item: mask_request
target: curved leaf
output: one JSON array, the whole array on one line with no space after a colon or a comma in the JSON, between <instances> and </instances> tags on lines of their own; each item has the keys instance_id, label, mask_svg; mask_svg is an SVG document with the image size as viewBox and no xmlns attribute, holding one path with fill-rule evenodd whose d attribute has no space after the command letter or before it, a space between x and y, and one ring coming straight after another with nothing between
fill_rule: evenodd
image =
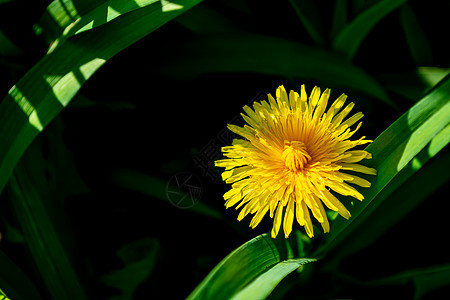
<instances>
[{"instance_id":1,"label":"curved leaf","mask_svg":"<svg viewBox=\"0 0 450 300\"><path fill-rule=\"evenodd\" d=\"M409 6L405 5L400 9L400 19L411 54L415 62L419 65L431 65L433 59L429 41L428 40L425 33L418 22L418 21L414 12Z\"/></svg>"},{"instance_id":2,"label":"curved leaf","mask_svg":"<svg viewBox=\"0 0 450 300\"><path fill-rule=\"evenodd\" d=\"M347 58L351 58L354 56L363 40L374 26L385 16L408 0L383 0L369 8L359 15L350 23L343 28L333 41L333 49L344 54Z\"/></svg>"},{"instance_id":3,"label":"curved leaf","mask_svg":"<svg viewBox=\"0 0 450 300\"><path fill-rule=\"evenodd\" d=\"M163 11L159 2L146 7L135 10L95 29L73 37L65 42L53 52L47 55L32 68L17 84L13 86L0 105L0 191L2 190L14 167L26 148L34 138L71 100L85 82L109 59L119 52L169 21L181 13L197 4L202 0L185 0L179 2L182 8L177 10Z\"/></svg>"},{"instance_id":4,"label":"curved leaf","mask_svg":"<svg viewBox=\"0 0 450 300\"><path fill-rule=\"evenodd\" d=\"M284 277L300 266L307 263L315 261L315 259L307 258L292 259L293 255L292 246L289 241L282 238L278 239L273 239L267 234L263 234L247 242L232 252L217 265L189 296L188 299L229 299L235 297L235 299L261 299L266 297Z\"/></svg>"},{"instance_id":5,"label":"curved leaf","mask_svg":"<svg viewBox=\"0 0 450 300\"><path fill-rule=\"evenodd\" d=\"M163 51L171 54L171 60L164 63L161 68L161 72L170 76L191 77L210 72L247 72L276 75L286 77L309 79L313 79L335 85L346 87L366 93L395 107L395 105L388 97L381 86L369 75L365 71L339 56L318 48L306 46L295 41L268 36L240 34L218 35L206 37L174 47L170 46ZM179 48L183 49L183 56L176 52Z\"/></svg>"}]
</instances>

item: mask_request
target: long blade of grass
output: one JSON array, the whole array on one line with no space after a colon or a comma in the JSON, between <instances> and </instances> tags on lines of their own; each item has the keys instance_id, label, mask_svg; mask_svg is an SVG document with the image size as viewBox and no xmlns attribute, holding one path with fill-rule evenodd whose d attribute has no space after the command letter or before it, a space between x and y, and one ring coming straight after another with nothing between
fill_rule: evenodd
<instances>
[{"instance_id":1,"label":"long blade of grass","mask_svg":"<svg viewBox=\"0 0 450 300\"><path fill-rule=\"evenodd\" d=\"M387 129L370 145L365 149L373 154L373 159L366 164L378 170L378 175L372 182L372 187L362 194L366 197L362 203L356 203L350 210L352 216L349 220L337 219L331 228L330 233L326 236L327 240L323 246L319 248L315 257L323 255L345 239L374 209L382 203L385 197L376 198L387 186L409 163L423 149L435 138L439 139L433 142L434 150L428 152L429 157L433 156L448 143L448 125L450 121L450 76L447 76L439 85L420 101L404 114ZM440 134L443 130L444 134Z\"/></svg>"},{"instance_id":2,"label":"long blade of grass","mask_svg":"<svg viewBox=\"0 0 450 300\"><path fill-rule=\"evenodd\" d=\"M290 259L280 262L257 277L249 284L235 295L231 298L234 300L243 299L241 300L250 299L263 299L267 298L270 294L281 281L283 279L292 272L300 267L305 264L315 261L315 260L303 258L296 259Z\"/></svg>"},{"instance_id":3,"label":"long blade of grass","mask_svg":"<svg viewBox=\"0 0 450 300\"><path fill-rule=\"evenodd\" d=\"M299 19L314 42L319 45L324 45L325 41L323 37L324 35L324 27L322 21L322 19L319 14L319 10L315 1L295 0L289 0L289 1L293 8Z\"/></svg>"},{"instance_id":4,"label":"long blade of grass","mask_svg":"<svg viewBox=\"0 0 450 300\"><path fill-rule=\"evenodd\" d=\"M103 3L98 3L82 14L77 11L76 4L71 1L63 2L56 0L51 3L47 12L52 22L46 22L46 24L50 23L50 26L55 24L59 27L55 30L59 36L53 42L51 50L52 51L70 37L94 28L98 27L115 19L122 15L130 12L159 2L159 0L110 0ZM173 9L174 7L170 8L171 5L183 10L183 6L167 2L161 2L161 11L164 12Z\"/></svg>"},{"instance_id":5,"label":"long blade of grass","mask_svg":"<svg viewBox=\"0 0 450 300\"><path fill-rule=\"evenodd\" d=\"M170 46L163 51L171 54L172 59L162 65L160 72L168 76L191 77L210 72L251 72L295 78L312 79L330 84L346 87L368 94L395 107L395 105L388 97L381 86L369 75L365 71L339 56L317 48L304 45L294 41L267 36L239 34L232 35L210 36L174 47ZM179 47L183 49L183 56L177 55L175 51Z\"/></svg>"},{"instance_id":6,"label":"long blade of grass","mask_svg":"<svg viewBox=\"0 0 450 300\"><path fill-rule=\"evenodd\" d=\"M375 25L384 17L395 9L403 4L408 0L383 0L372 6L359 15L351 22L344 27L336 37L333 42L333 49L341 53L346 57L350 59L355 55L359 47L364 39Z\"/></svg>"},{"instance_id":7,"label":"long blade of grass","mask_svg":"<svg viewBox=\"0 0 450 300\"><path fill-rule=\"evenodd\" d=\"M62 247L55 230L43 205L43 201L34 182L28 176L26 170L19 166L10 180L11 200L11 205L24 233L25 240L42 277L53 299L87 299L82 287L64 250Z\"/></svg>"},{"instance_id":8,"label":"long blade of grass","mask_svg":"<svg viewBox=\"0 0 450 300\"><path fill-rule=\"evenodd\" d=\"M413 11L408 5L404 5L400 10L400 18L402 27L404 31L405 35L412 57L417 64L424 66L431 65L433 60L430 44Z\"/></svg>"},{"instance_id":9,"label":"long blade of grass","mask_svg":"<svg viewBox=\"0 0 450 300\"><path fill-rule=\"evenodd\" d=\"M304 264L315 261L315 259L307 258L293 259L294 256L292 246L288 240L282 239L272 239L267 234L263 234L247 242L232 252L217 265L197 287L189 296L188 299L229 299L235 297L238 299L262 299L270 293L282 279L295 269Z\"/></svg>"},{"instance_id":10,"label":"long blade of grass","mask_svg":"<svg viewBox=\"0 0 450 300\"><path fill-rule=\"evenodd\" d=\"M11 89L0 105L0 191L3 189L16 164L26 148L34 138L62 109L66 107L81 87L106 61L122 50L200 2L202 0L186 0L178 2L178 6L169 6L174 10L163 10L159 2L127 13L95 29L73 37L65 42L53 52L47 55L41 60L20 80Z\"/></svg>"}]
</instances>

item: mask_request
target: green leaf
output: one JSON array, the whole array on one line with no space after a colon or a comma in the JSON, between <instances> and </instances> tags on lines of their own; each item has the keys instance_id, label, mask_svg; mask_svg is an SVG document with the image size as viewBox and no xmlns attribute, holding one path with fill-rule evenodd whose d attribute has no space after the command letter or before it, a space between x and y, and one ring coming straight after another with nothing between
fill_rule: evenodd
<instances>
[{"instance_id":1,"label":"green leaf","mask_svg":"<svg viewBox=\"0 0 450 300\"><path fill-rule=\"evenodd\" d=\"M407 42L413 59L419 65L431 65L433 59L431 50L429 42L424 32L418 22L413 10L407 5L404 5L400 10L400 18L402 27L404 31Z\"/></svg>"},{"instance_id":2,"label":"green leaf","mask_svg":"<svg viewBox=\"0 0 450 300\"><path fill-rule=\"evenodd\" d=\"M133 295L137 287L149 277L152 272L156 262L157 253L161 249L158 241L152 238L143 238L125 245L117 251L117 255L122 261L124 265L122 269L114 271L101 277L99 280L108 285L121 291L120 295L109 298L109 300L128 300L133 299Z\"/></svg>"},{"instance_id":3,"label":"green leaf","mask_svg":"<svg viewBox=\"0 0 450 300\"><path fill-rule=\"evenodd\" d=\"M240 299L263 299L267 298L274 289L280 282L284 278L292 272L307 263L314 261L314 260L302 258L296 259L290 259L280 262L257 277L249 284L238 293L231 298L235 300Z\"/></svg>"},{"instance_id":4,"label":"green leaf","mask_svg":"<svg viewBox=\"0 0 450 300\"><path fill-rule=\"evenodd\" d=\"M359 47L364 39L375 25L385 16L406 2L408 0L383 0L369 8L359 15L351 22L343 28L333 41L333 49L341 53L346 57L350 59L355 55Z\"/></svg>"},{"instance_id":5,"label":"green leaf","mask_svg":"<svg viewBox=\"0 0 450 300\"><path fill-rule=\"evenodd\" d=\"M429 292L442 287L450 285L450 264L445 264L426 268L416 269L406 271L384 278L370 281L366 284L369 286L381 286L397 284L404 284L413 283L415 287L415 292L414 299L420 299Z\"/></svg>"},{"instance_id":6,"label":"green leaf","mask_svg":"<svg viewBox=\"0 0 450 300\"><path fill-rule=\"evenodd\" d=\"M314 42L319 45L324 45L325 42L323 36L324 30L322 22L322 19L319 14L319 10L315 1L295 0L289 0L289 1L293 8L299 19Z\"/></svg>"},{"instance_id":7,"label":"green leaf","mask_svg":"<svg viewBox=\"0 0 450 300\"><path fill-rule=\"evenodd\" d=\"M177 8L170 5L163 10L159 2L127 13L102 26L71 38L65 42L54 51L43 58L13 86L0 105L0 191L2 190L16 164L26 148L39 132L43 130L64 107L66 107L85 82L109 59L122 50L200 2L202 0L186 0L177 2L184 7L179 9L167 11L168 7Z\"/></svg>"},{"instance_id":8,"label":"green leaf","mask_svg":"<svg viewBox=\"0 0 450 300\"><path fill-rule=\"evenodd\" d=\"M181 44L177 44L177 47L170 46L163 51L171 54L171 60L164 63L159 71L168 76L193 77L212 72L247 72L274 75L293 78L312 79L329 84L345 87L363 92L389 104L395 107L395 105L388 97L381 86L369 75L365 71L339 56L317 48L304 45L294 41L268 36L240 34L210 36ZM183 48L183 56L177 55L178 48Z\"/></svg>"},{"instance_id":9,"label":"green leaf","mask_svg":"<svg viewBox=\"0 0 450 300\"><path fill-rule=\"evenodd\" d=\"M385 197L377 197L386 187L413 159L419 153L433 140L433 151L428 151L428 156L432 157L448 143L449 138L447 134L450 121L450 76L447 76L441 83L426 96L398 119L387 129L370 145L365 149L374 156L366 165L377 169L378 175L372 181L372 187L362 192L365 198L361 203L357 203L349 210L353 216L348 220L339 217L332 225L330 232L326 237L326 242L317 252L315 257L322 255L334 248L353 232L370 213L384 201ZM445 134L439 134L444 130ZM415 172L419 168L413 168Z\"/></svg>"},{"instance_id":10,"label":"green leaf","mask_svg":"<svg viewBox=\"0 0 450 300\"><path fill-rule=\"evenodd\" d=\"M9 198L12 211L22 228L25 241L41 276L47 288L53 299L87 299L77 275L57 233L57 231L52 221L52 216L47 209L46 205L51 197L51 193L47 188L45 177L45 168L39 168L38 164L42 164L43 159L36 160L37 156L24 155L24 158L16 168L13 175L10 180L9 185L10 196ZM32 154L39 153L38 151L31 151ZM29 150L36 150L33 147ZM71 232L66 230L65 233Z\"/></svg>"},{"instance_id":11,"label":"green leaf","mask_svg":"<svg viewBox=\"0 0 450 300\"><path fill-rule=\"evenodd\" d=\"M274 239L270 238L267 234L263 234L247 242L232 252L217 265L197 287L189 296L188 299L230 299L234 297L237 299L262 299L268 296L280 281L298 267L304 264L315 261L315 259L307 258L294 259L294 252L289 240L282 238Z\"/></svg>"},{"instance_id":12,"label":"green leaf","mask_svg":"<svg viewBox=\"0 0 450 300\"><path fill-rule=\"evenodd\" d=\"M332 25L330 33L331 37L334 39L336 36L342 29L346 24L347 22L347 0L336 0L335 5L333 13L333 18Z\"/></svg>"}]
</instances>

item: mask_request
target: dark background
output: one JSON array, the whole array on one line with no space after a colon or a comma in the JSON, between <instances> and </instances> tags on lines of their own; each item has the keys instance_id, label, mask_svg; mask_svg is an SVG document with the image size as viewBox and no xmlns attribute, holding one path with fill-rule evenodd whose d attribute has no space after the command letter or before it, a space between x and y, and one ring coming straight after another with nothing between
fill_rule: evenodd
<instances>
[{"instance_id":1,"label":"dark background","mask_svg":"<svg viewBox=\"0 0 450 300\"><path fill-rule=\"evenodd\" d=\"M151 274L136 289L133 299L146 299L150 296L162 295L166 298L185 298L220 260L237 247L253 237L270 230L272 220L266 217L255 230L248 229L249 219L238 222L235 209L224 210L222 194L229 189L220 179L220 170L213 167L213 161L220 157L220 147L230 144L233 136L226 133L226 123L241 122L238 118L243 105L262 99L282 84L297 91L304 83L309 93L315 85L331 88L333 100L345 92L356 105L355 111L362 111L365 115L360 133L374 139L426 92L415 72L419 65L411 55L400 21L399 10L395 10L380 21L364 40L352 62L382 83L410 74L403 84L415 91L414 97L405 97L386 86L386 93L398 107L394 108L364 93L318 79L286 77L255 72L196 72L196 58L183 51L185 46L212 35L221 36L244 33L284 38L332 52L330 42L317 46L309 36L288 2L232 1L207 1L159 29L109 60L82 88L74 100L38 138L29 151L42 150L44 160L50 160L55 137L69 168L50 175L73 184L54 187L66 191L60 217L66 221L61 233L67 238L66 245L82 281L92 299L105 299L119 291L101 282L99 278L124 267L116 252L125 245L147 238L151 238L151 246L156 254ZM341 263L341 273L362 280L375 279L408 269L449 262L448 254L450 249L446 240L447 211L432 204L449 190L444 186L385 234L374 244L355 256ZM46 51L46 44L30 30L48 3L35 1L16 1L0 6L0 29L25 51L14 63L0 64L0 90L4 94ZM427 38L433 55L427 66L448 68L447 16L448 4L444 1L408 1ZM318 275L307 285L301 287L301 293L311 298L332 297L374 298L387 293L400 292L406 298L413 293L412 286L388 287L383 291L358 285L344 276L338 278L320 271L320 261L316 269ZM164 197L168 182L181 172L192 174L202 188L198 201L219 213L219 219L192 210L177 207ZM40 292L45 295L45 287L38 277L24 244L11 241L11 230L1 242L2 249L19 263L36 282ZM325 33L331 26L334 6L332 1L319 1L318 6ZM36 7L21 21L7 17L19 6L25 3ZM375 1L356 1L347 8L349 21ZM281 283L279 295L286 293L288 298L298 298L300 288L290 287L285 281L296 280L294 274ZM207 15L215 13L233 26L233 30L209 24L215 20ZM142 187L134 188L116 176L127 171L136 172L129 179ZM0 229L18 227L14 218L4 214ZM186 60L186 67L178 69L171 65L172 60ZM260 63L277 63L278 57L273 56ZM8 199L2 199L2 210L9 211ZM215 53L202 54L214 57ZM437 294L429 294L430 300Z\"/></svg>"}]
</instances>

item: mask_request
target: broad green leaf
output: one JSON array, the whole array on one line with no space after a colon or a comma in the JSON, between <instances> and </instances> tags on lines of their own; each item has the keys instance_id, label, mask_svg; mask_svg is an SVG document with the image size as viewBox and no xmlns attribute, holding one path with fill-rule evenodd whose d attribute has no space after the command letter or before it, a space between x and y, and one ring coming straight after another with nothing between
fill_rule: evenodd
<instances>
[{"instance_id":1,"label":"broad green leaf","mask_svg":"<svg viewBox=\"0 0 450 300\"><path fill-rule=\"evenodd\" d=\"M174 185L169 185L169 181L165 181L158 178L147 175L138 171L128 170L118 170L111 173L111 179L117 186L138 192L144 195L160 199L169 203L169 193L177 193L178 198L191 197L195 197L195 195L191 195ZM223 219L223 215L219 212L203 203L198 199L194 199L191 201L196 203L191 206L184 208L201 215L211 217L217 219ZM177 205L177 203L172 203L173 205ZM175 199L177 198L171 197Z\"/></svg>"},{"instance_id":2,"label":"broad green leaf","mask_svg":"<svg viewBox=\"0 0 450 300\"><path fill-rule=\"evenodd\" d=\"M33 283L21 269L4 253L0 250L0 285L4 292L6 293L15 300L21 300L34 299L38 300L42 299ZM2 290L0 290L0 300L2 300L2 294Z\"/></svg>"},{"instance_id":3,"label":"broad green leaf","mask_svg":"<svg viewBox=\"0 0 450 300\"><path fill-rule=\"evenodd\" d=\"M332 224L330 232L326 237L326 242L318 251L316 257L328 252L354 231L358 226L385 198L377 197L386 187L413 159L419 153L436 137L440 140L434 142L435 146L433 151L427 154L431 157L444 147L449 138L444 134L438 134L443 130L449 131L446 128L450 122L450 78L448 75L437 87L398 119L371 144L365 149L374 156L366 165L377 169L378 174L375 178L371 178L372 184L371 188L362 192L365 198L361 203L356 203L349 210L353 216L348 220L339 218Z\"/></svg>"},{"instance_id":4,"label":"broad green leaf","mask_svg":"<svg viewBox=\"0 0 450 300\"><path fill-rule=\"evenodd\" d=\"M372 286L382 286L396 284L404 284L413 283L415 287L415 292L414 299L420 299L429 292L445 286L450 286L450 264L445 264L426 268L416 269L406 271L384 278L368 282L367 285Z\"/></svg>"},{"instance_id":5,"label":"broad green leaf","mask_svg":"<svg viewBox=\"0 0 450 300\"><path fill-rule=\"evenodd\" d=\"M237 299L263 299L269 294L284 277L300 266L307 263L315 261L315 259L307 258L302 258L294 259L294 253L293 246L289 240L283 238L273 239L267 234L263 234L247 242L232 252L217 265L206 277L189 296L188 299L230 299L234 297Z\"/></svg>"},{"instance_id":6,"label":"broad green leaf","mask_svg":"<svg viewBox=\"0 0 450 300\"><path fill-rule=\"evenodd\" d=\"M286 77L318 80L323 83L346 87L366 93L393 106L396 106L388 97L381 86L369 75L365 71L339 56L317 48L307 46L291 40L254 34L250 35L244 34L235 34L231 35L218 35L206 37L196 40L187 42L176 47L171 46L163 50L168 53L173 53L171 60L164 63L159 71L168 76L191 77L211 72L246 72L276 75ZM183 56L176 55L179 48L183 48Z\"/></svg>"},{"instance_id":7,"label":"broad green leaf","mask_svg":"<svg viewBox=\"0 0 450 300\"><path fill-rule=\"evenodd\" d=\"M43 58L13 86L0 105L0 191L3 189L14 167L27 147L37 134L43 130L64 107L66 107L85 82L109 59L122 50L200 2L202 0L185 0L177 2L183 9L163 11L159 2L127 13L95 29L73 37L65 42L54 51Z\"/></svg>"},{"instance_id":8,"label":"broad green leaf","mask_svg":"<svg viewBox=\"0 0 450 300\"><path fill-rule=\"evenodd\" d=\"M323 36L324 31L323 27L322 19L319 14L319 10L315 1L295 0L289 0L289 1L293 8L299 19L314 42L319 45L323 45L325 42Z\"/></svg>"},{"instance_id":9,"label":"broad green leaf","mask_svg":"<svg viewBox=\"0 0 450 300\"><path fill-rule=\"evenodd\" d=\"M128 300L133 299L133 295L137 287L149 277L153 270L155 264L158 251L160 251L160 246L157 240L150 238L143 238L125 245L117 251L117 255L122 261L124 265L122 269L114 271L101 277L100 281L112 287L121 291L121 294L108 299L110 300Z\"/></svg>"},{"instance_id":10,"label":"broad green leaf","mask_svg":"<svg viewBox=\"0 0 450 300\"><path fill-rule=\"evenodd\" d=\"M413 59L419 65L431 65L433 60L432 53L429 42L424 32L418 22L413 10L407 5L404 5L400 10L400 18L402 27Z\"/></svg>"},{"instance_id":11,"label":"broad green leaf","mask_svg":"<svg viewBox=\"0 0 450 300\"><path fill-rule=\"evenodd\" d=\"M58 208L57 201L50 201L57 198L57 193L49 189L50 185L46 178L46 166L38 143L34 143L30 149L15 169L9 183L9 199L11 210L21 227L26 244L41 277L53 299L87 299L80 282L65 248L62 244L61 239L57 232L63 228L64 233L70 235L71 231L64 228L63 223L57 225L61 228L55 228L55 215L60 216L65 210Z\"/></svg>"},{"instance_id":12,"label":"broad green leaf","mask_svg":"<svg viewBox=\"0 0 450 300\"><path fill-rule=\"evenodd\" d=\"M345 55L346 57L351 59L356 53L359 47L364 39L375 25L385 16L403 4L408 0L383 0L369 8L356 17L355 19L344 27L336 37L333 42L333 49ZM388 41L383 41L387 43Z\"/></svg>"},{"instance_id":13,"label":"broad green leaf","mask_svg":"<svg viewBox=\"0 0 450 300\"><path fill-rule=\"evenodd\" d=\"M267 298L274 289L280 282L284 278L292 272L300 267L305 264L313 261L315 261L311 259L300 258L296 259L290 259L280 262L257 277L249 284L238 293L231 298L235 300L240 299L244 300L247 299L263 299Z\"/></svg>"}]
</instances>

